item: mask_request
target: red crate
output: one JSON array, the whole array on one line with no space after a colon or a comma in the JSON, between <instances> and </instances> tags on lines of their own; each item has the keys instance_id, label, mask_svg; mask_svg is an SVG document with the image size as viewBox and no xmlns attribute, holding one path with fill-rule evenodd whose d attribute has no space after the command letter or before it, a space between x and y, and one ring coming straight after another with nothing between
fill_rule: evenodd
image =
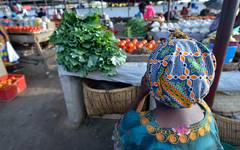
<instances>
[{"instance_id":1,"label":"red crate","mask_svg":"<svg viewBox=\"0 0 240 150\"><path fill-rule=\"evenodd\" d=\"M5 75L0 77L0 81L2 81L7 80L7 79L12 77L16 77L17 79L14 83L4 88L0 88L0 101L7 102L12 100L18 95L24 91L27 87L25 77L23 74L7 74L9 75Z\"/></svg>"}]
</instances>

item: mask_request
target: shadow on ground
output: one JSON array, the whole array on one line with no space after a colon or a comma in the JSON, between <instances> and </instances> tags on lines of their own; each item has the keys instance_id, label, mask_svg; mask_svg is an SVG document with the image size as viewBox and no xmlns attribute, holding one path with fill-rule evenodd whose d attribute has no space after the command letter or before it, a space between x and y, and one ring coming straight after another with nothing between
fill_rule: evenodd
<instances>
[{"instance_id":1,"label":"shadow on ground","mask_svg":"<svg viewBox=\"0 0 240 150\"><path fill-rule=\"evenodd\" d=\"M18 97L14 101L7 103L0 103L0 149L3 150L107 150L113 149L111 138L112 131L115 120L93 119L86 119L85 121L78 130L69 129L64 125L66 120L66 111L64 103L63 95L57 75L52 75L51 78L44 77L34 78L28 78L28 88L26 92Z\"/></svg>"}]
</instances>

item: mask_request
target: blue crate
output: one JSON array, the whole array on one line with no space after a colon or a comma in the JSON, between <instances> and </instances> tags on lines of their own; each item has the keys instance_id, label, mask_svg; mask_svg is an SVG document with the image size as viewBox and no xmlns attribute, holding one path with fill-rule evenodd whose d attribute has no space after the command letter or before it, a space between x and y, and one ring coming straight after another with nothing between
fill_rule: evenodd
<instances>
[{"instance_id":1,"label":"blue crate","mask_svg":"<svg viewBox=\"0 0 240 150\"><path fill-rule=\"evenodd\" d=\"M224 64L230 64L228 63L232 62L233 59L237 50L238 46L228 46L227 52L226 55L224 62ZM209 48L212 49L214 48L214 44L212 43L210 43Z\"/></svg>"}]
</instances>

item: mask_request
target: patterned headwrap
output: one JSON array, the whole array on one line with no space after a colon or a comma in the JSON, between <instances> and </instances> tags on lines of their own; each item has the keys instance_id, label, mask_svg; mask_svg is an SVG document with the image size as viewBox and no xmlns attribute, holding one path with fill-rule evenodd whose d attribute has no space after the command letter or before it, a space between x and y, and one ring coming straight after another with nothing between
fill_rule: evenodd
<instances>
[{"instance_id":1,"label":"patterned headwrap","mask_svg":"<svg viewBox=\"0 0 240 150\"><path fill-rule=\"evenodd\" d=\"M188 108L190 107L199 100L201 100L208 94L209 90L214 78L216 66L216 60L214 56L211 51L199 42L185 39L171 39L173 40L168 40L160 45L157 49L152 52L149 58L146 75L147 84L150 89L151 95L158 101L171 107L176 108Z\"/></svg>"}]
</instances>

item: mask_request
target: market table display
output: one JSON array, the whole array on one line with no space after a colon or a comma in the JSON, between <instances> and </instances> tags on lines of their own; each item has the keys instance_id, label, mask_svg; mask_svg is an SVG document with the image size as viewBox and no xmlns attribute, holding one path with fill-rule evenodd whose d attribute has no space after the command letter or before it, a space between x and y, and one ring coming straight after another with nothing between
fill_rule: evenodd
<instances>
[{"instance_id":1,"label":"market table display","mask_svg":"<svg viewBox=\"0 0 240 150\"><path fill-rule=\"evenodd\" d=\"M48 41L50 36L51 36L54 31L54 29L47 29L49 30L44 30L36 32L8 32L11 42L21 43L19 44L25 43L34 44L36 47L39 55L42 55L43 51L41 46L40 43Z\"/></svg>"},{"instance_id":2,"label":"market table display","mask_svg":"<svg viewBox=\"0 0 240 150\"><path fill-rule=\"evenodd\" d=\"M93 72L88 75L89 76L83 77L77 73L73 73L65 71L61 66L58 67L58 71L64 95L64 98L67 110L68 115L68 119L70 123L73 127L78 127L84 119L85 113L86 115L83 99L82 83L82 79L85 78L97 80L101 80L115 82L120 82L130 84L135 86L139 86L141 82L142 77L144 74L146 70L147 63L145 62L128 62L118 67L117 68L117 75L112 77L107 76L104 74L100 72ZM240 92L240 83L236 82L240 80L240 72L222 72L221 78L219 83L218 90L220 92Z\"/></svg>"}]
</instances>

